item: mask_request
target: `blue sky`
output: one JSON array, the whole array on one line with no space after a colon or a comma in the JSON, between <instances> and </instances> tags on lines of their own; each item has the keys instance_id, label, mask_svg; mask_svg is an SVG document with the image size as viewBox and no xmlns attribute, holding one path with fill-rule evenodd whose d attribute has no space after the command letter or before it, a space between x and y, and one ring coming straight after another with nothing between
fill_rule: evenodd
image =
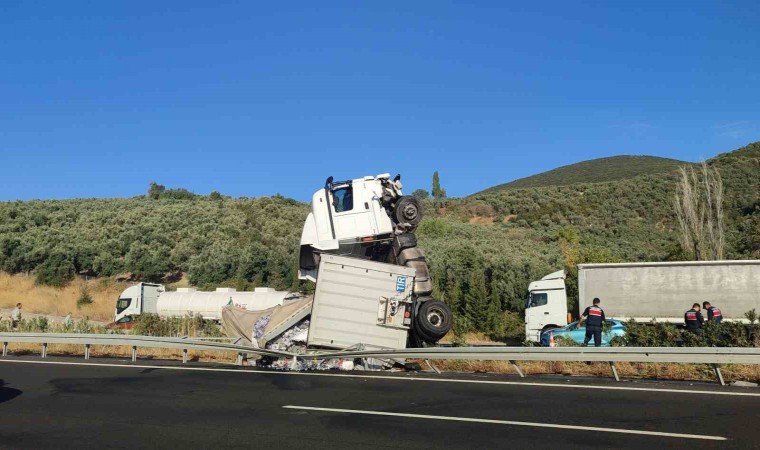
<instances>
[{"instance_id":1,"label":"blue sky","mask_svg":"<svg viewBox=\"0 0 760 450\"><path fill-rule=\"evenodd\" d=\"M407 188L429 188L432 172L439 169L443 186L451 196L467 195L483 188L581 160L619 154L648 154L695 161L760 140L760 8L758 1L460 2L427 1L404 2L139 2L40 2L7 0L0 3L0 200L143 195L150 180L204 194L214 190L236 197L281 194L306 201L330 174L340 179L385 172L401 172Z\"/></svg>"}]
</instances>

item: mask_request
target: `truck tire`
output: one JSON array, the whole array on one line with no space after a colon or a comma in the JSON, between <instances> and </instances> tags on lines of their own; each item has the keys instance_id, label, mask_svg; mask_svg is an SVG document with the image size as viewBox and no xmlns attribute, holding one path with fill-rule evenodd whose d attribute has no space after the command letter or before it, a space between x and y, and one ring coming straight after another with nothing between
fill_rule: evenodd
<instances>
[{"instance_id":1,"label":"truck tire","mask_svg":"<svg viewBox=\"0 0 760 450\"><path fill-rule=\"evenodd\" d=\"M417 198L410 196L402 196L396 203L394 209L394 217L398 223L407 223L415 227L422 219L422 208L421 204Z\"/></svg>"},{"instance_id":2,"label":"truck tire","mask_svg":"<svg viewBox=\"0 0 760 450\"><path fill-rule=\"evenodd\" d=\"M415 330L417 335L424 341L430 343L435 343L445 336L451 328L453 324L453 315L449 307L444 303L440 301L431 299L422 302L415 317Z\"/></svg>"}]
</instances>

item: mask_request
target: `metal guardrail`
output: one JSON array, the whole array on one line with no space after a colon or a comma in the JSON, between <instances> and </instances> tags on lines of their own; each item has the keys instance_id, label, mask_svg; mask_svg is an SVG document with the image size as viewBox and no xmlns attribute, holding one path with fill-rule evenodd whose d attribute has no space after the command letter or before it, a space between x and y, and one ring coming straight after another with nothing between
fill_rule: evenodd
<instances>
[{"instance_id":1,"label":"metal guardrail","mask_svg":"<svg viewBox=\"0 0 760 450\"><path fill-rule=\"evenodd\" d=\"M494 360L509 361L520 376L524 378L524 374L516 361L607 362L616 381L620 381L615 362L667 363L709 364L721 385L725 385L719 366L723 364L760 364L760 348L672 347L608 347L604 348L586 347L539 348L533 347L455 347L453 348L422 348L414 349L323 352L318 354L318 358L373 358L404 359L408 358L429 360Z\"/></svg>"},{"instance_id":2,"label":"metal guardrail","mask_svg":"<svg viewBox=\"0 0 760 450\"><path fill-rule=\"evenodd\" d=\"M92 345L123 347L132 347L132 362L137 361L137 348L152 348L179 349L183 351L183 363L187 362L187 350L234 352L238 353L237 363L241 365L245 355L252 354L265 355L280 358L294 356L290 353L263 349L231 343L216 342L208 340L199 340L183 337L161 337L133 335L85 334L63 333L32 333L6 332L0 334L0 341L2 341L2 356L7 356L9 343L34 343L42 345L41 358L47 357L47 350L48 344L55 344L78 345L84 346L84 359L90 359L90 350Z\"/></svg>"},{"instance_id":3,"label":"metal guardrail","mask_svg":"<svg viewBox=\"0 0 760 450\"><path fill-rule=\"evenodd\" d=\"M250 354L264 355L273 357L290 359L292 368L296 366L298 360L345 358L411 359L436 360L494 360L509 361L520 376L525 376L517 361L607 362L615 379L620 380L615 363L622 362L707 364L712 367L719 382L725 384L719 367L724 364L760 364L760 348L666 347L608 347L604 348L584 347L539 348L535 347L460 347L434 348L319 351L303 354L257 348L245 345L188 338L129 335L36 333L0 332L0 340L3 344L2 356L7 356L9 342L42 344L42 358L47 357L47 344L64 344L81 345L85 347L85 359L89 359L91 345L132 347L132 361L137 361L137 348L166 348L183 350L183 363L187 362L187 350L234 352L238 355L237 362L238 366Z\"/></svg>"}]
</instances>

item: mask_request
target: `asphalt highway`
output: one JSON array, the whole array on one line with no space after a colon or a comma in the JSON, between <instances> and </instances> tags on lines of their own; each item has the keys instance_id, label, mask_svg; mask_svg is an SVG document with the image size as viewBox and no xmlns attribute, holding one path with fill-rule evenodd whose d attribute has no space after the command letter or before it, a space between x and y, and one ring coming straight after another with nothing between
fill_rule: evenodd
<instances>
[{"instance_id":1,"label":"asphalt highway","mask_svg":"<svg viewBox=\"0 0 760 450\"><path fill-rule=\"evenodd\" d=\"M89 362L71 358L0 357L0 448L260 448L264 449L411 448L754 448L760 447L760 389L722 387L705 384L620 382L585 379L473 375L381 374L286 373L194 364L185 366L97 359Z\"/></svg>"}]
</instances>

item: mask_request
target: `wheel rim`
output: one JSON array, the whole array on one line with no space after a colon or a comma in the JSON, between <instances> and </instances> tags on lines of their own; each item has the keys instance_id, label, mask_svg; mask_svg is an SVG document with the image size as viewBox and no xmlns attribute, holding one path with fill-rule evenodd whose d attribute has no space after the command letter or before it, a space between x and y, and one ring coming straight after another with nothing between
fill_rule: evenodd
<instances>
[{"instance_id":1,"label":"wheel rim","mask_svg":"<svg viewBox=\"0 0 760 450\"><path fill-rule=\"evenodd\" d=\"M435 308L431 308L428 312L426 316L427 320L433 327L438 328L442 328L445 322L445 314L439 309Z\"/></svg>"},{"instance_id":2,"label":"wheel rim","mask_svg":"<svg viewBox=\"0 0 760 450\"><path fill-rule=\"evenodd\" d=\"M402 213L405 219L409 220L410 221L416 219L418 213L417 209L413 204L409 204L404 207Z\"/></svg>"}]
</instances>

